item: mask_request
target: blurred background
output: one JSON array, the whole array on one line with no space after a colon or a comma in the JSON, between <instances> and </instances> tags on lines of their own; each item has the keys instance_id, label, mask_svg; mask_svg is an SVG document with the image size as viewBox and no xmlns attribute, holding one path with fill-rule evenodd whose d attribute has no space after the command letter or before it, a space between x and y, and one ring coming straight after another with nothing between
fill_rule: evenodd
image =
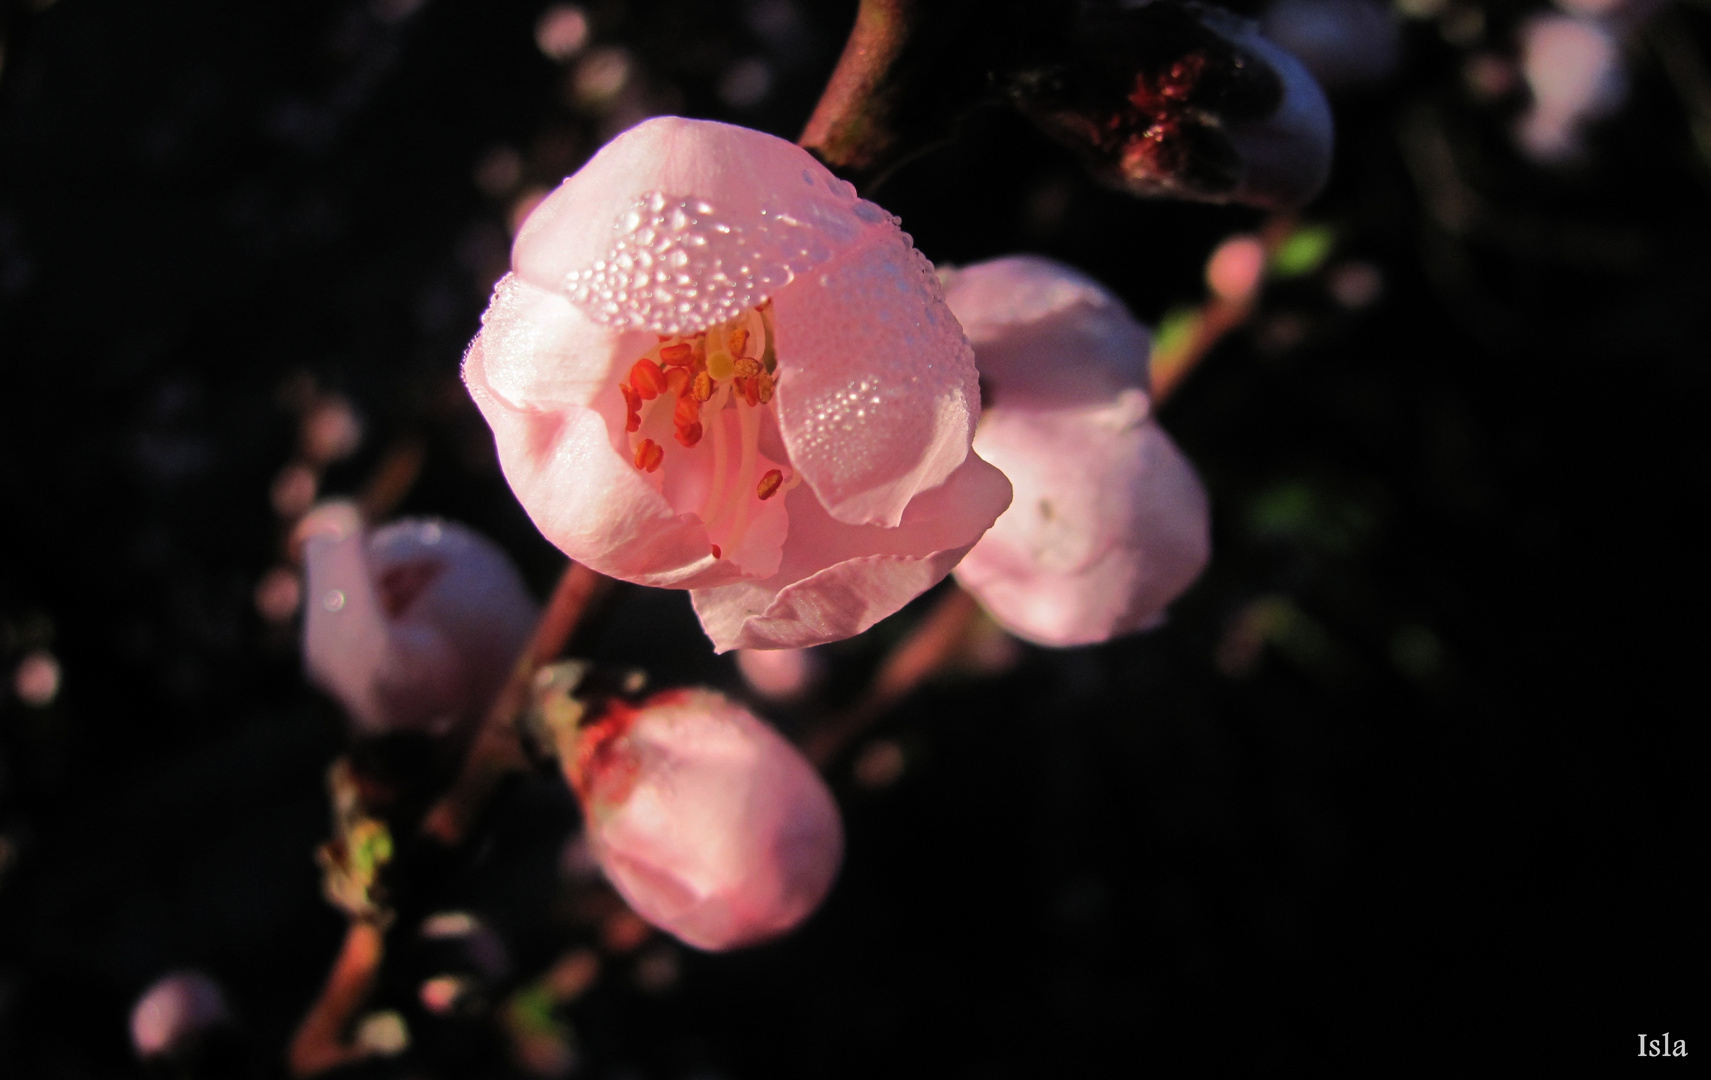
<instances>
[{"instance_id":1,"label":"blurred background","mask_svg":"<svg viewBox=\"0 0 1711 1080\"><path fill-rule=\"evenodd\" d=\"M584 945L600 975L536 1022L558 1053L532 1051L517 1008L435 1010L421 983L449 963L432 934L397 943L371 1007L398 1018L391 1050L338 1076L647 1078L1132 1076L1160 1069L1283 1073L1341 1059L1426 1071L1475 1059L1614 1061L1666 1029L1699 1053L1706 1031L1703 761L1706 537L1690 515L1705 499L1711 276L1711 8L1702 3L1324 2L1238 5L1319 72L1337 112L1336 169L1322 197L1285 222L1242 208L1139 200L1095 186L1072 156L1000 103L979 109L872 193L941 265L1032 251L1082 266L1178 346L1207 299L1206 259L1226 237L1268 228L1279 239L1259 298L1161 411L1213 493L1215 561L1162 629L1102 647L1052 651L991 639L895 710L829 773L848 825L849 856L834 895L804 929L781 942L723 957L624 935L563 897L587 865L572 842L576 808L553 775L522 778L502 792L486 836L420 904L478 915L504 963L479 958L497 1004ZM301 679L288 526L319 495L355 495L390 513L456 518L499 540L543 597L562 564L514 502L457 369L519 220L612 134L659 112L723 119L794 138L809 114L854 18L854 0L248 0L5 0L0 58L0 1076L149 1076L131 1043L132 1004L164 974L195 969L218 985L227 1022L193 1075L272 1077L344 934L311 855L329 831L325 771L346 744L342 717ZM713 657L682 594L628 590L591 646L598 657L754 698L730 657ZM932 596L866 635L814 654L830 675L810 704L756 706L788 731L850 697Z\"/></svg>"}]
</instances>

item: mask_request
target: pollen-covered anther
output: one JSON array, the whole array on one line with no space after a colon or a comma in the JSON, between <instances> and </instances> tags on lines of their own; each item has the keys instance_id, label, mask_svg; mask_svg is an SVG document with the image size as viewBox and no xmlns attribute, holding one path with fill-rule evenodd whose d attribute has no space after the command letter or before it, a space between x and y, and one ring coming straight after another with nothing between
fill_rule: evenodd
<instances>
[{"instance_id":1,"label":"pollen-covered anther","mask_svg":"<svg viewBox=\"0 0 1711 1080\"><path fill-rule=\"evenodd\" d=\"M754 382L757 399L760 405L769 404L773 396L775 385L775 377L763 371L755 377Z\"/></svg>"},{"instance_id":2,"label":"pollen-covered anther","mask_svg":"<svg viewBox=\"0 0 1711 1080\"><path fill-rule=\"evenodd\" d=\"M651 439L644 439L635 451L634 463L637 468L650 473L658 469L663 461L663 448Z\"/></svg>"},{"instance_id":3,"label":"pollen-covered anther","mask_svg":"<svg viewBox=\"0 0 1711 1080\"><path fill-rule=\"evenodd\" d=\"M781 471L777 469L771 469L763 475L757 485L757 496L761 501L765 501L776 494L783 482L783 476Z\"/></svg>"},{"instance_id":4,"label":"pollen-covered anther","mask_svg":"<svg viewBox=\"0 0 1711 1080\"><path fill-rule=\"evenodd\" d=\"M636 362L632 368L630 381L641 398L645 400L651 400L661 394L667 387L665 374L657 364L644 357Z\"/></svg>"},{"instance_id":5,"label":"pollen-covered anther","mask_svg":"<svg viewBox=\"0 0 1711 1080\"><path fill-rule=\"evenodd\" d=\"M759 361L752 358L743 357L734 361L732 369L733 376L740 379L751 379L761 374L763 369Z\"/></svg>"},{"instance_id":6,"label":"pollen-covered anther","mask_svg":"<svg viewBox=\"0 0 1711 1080\"><path fill-rule=\"evenodd\" d=\"M705 370L696 374L690 384L690 392L696 401L704 403L711 399L714 389L714 384L712 378Z\"/></svg>"},{"instance_id":7,"label":"pollen-covered anther","mask_svg":"<svg viewBox=\"0 0 1711 1080\"><path fill-rule=\"evenodd\" d=\"M730 354L739 357L743 355L749 338L749 331L745 328L740 326L733 329L728 336L727 341Z\"/></svg>"}]
</instances>

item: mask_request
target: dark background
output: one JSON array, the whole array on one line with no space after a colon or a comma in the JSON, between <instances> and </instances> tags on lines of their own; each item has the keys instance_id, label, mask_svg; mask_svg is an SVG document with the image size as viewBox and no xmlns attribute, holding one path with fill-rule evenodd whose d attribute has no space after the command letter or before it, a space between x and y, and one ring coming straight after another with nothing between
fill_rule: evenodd
<instances>
[{"instance_id":1,"label":"dark background","mask_svg":"<svg viewBox=\"0 0 1711 1080\"><path fill-rule=\"evenodd\" d=\"M1443 18L1406 23L1402 65L1389 81L1337 97L1337 171L1306 217L1337 230L1325 268L1270 287L1257 317L1216 351L1162 413L1212 490L1216 559L1163 630L1092 649L1026 650L1007 673L942 681L911 698L877 732L905 750L903 776L879 789L833 770L850 838L843 877L823 911L791 939L731 956L673 953L681 974L669 988L639 989L620 958L570 1012L588 1077L1104 1077L1209 1069L1278 1074L1343 1059L1401 1074L1481 1061L1616 1063L1645 1031L1706 1045L1703 757L1706 540L1691 511L1705 501L1711 277L1711 170L1692 136L1707 86L1659 62L1658 34L1711 57L1711 11L1677 4L1632 44L1632 96L1576 167L1544 168L1518 154L1508 132L1523 95L1470 92L1468 58L1511 54L1515 22L1539 4L1489 3L1472 38ZM258 615L253 590L284 549L268 488L298 439L290 392L309 374L363 417L363 447L326 474L325 491L354 492L401 439L427 447L401 511L464 520L500 540L543 596L560 564L506 490L456 368L508 245L507 212L522 190L570 172L627 118L668 110L796 134L840 50L854 3L594 0L592 48L624 48L632 76L615 100L593 101L533 41L539 1L9 0L0 81L0 916L0 1076L140 1076L125 1033L130 1003L163 972L196 966L221 981L243 1026L233 1074L271 1076L343 933L310 856L328 829L323 774L344 740L337 708L302 682L293 632ZM1245 209L1135 200L1092 186L1071 156L996 106L875 192L936 262L963 263L1026 249L1070 261L1109 283L1148 321L1200 297L1203 259L1220 237L1261 222ZM557 846L575 815L560 785L543 775L506 790L481 855L449 872L444 899L479 910L508 934L518 983L538 973L580 931L541 929ZM634 592L624 598L595 652L741 693L733 666L711 656L681 595ZM447 1035L414 1005L411 955L397 951L377 1003L406 1010L417 1048L352 1076L512 1076L503 1046L475 1023ZM828 654L845 698L921 605ZM9 673L38 648L63 665L63 690L44 708L18 700ZM1384 291L1367 307L1338 305L1327 284L1353 262L1379 270ZM500 146L517 152L521 178L487 194L474 175ZM757 102L728 73L747 57L768 65L772 86Z\"/></svg>"}]
</instances>

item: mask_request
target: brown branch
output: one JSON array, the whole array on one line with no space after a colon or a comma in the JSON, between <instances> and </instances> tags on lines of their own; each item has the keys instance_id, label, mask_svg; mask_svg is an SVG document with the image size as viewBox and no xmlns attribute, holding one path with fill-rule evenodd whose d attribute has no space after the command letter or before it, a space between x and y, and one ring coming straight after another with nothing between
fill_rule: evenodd
<instances>
[{"instance_id":1,"label":"brown branch","mask_svg":"<svg viewBox=\"0 0 1711 1080\"><path fill-rule=\"evenodd\" d=\"M1180 351L1170 354L1155 352L1151 362L1152 399L1155 407L1167 401L1186 379L1227 335L1246 324L1253 314L1264 285L1264 271L1251 295L1235 300L1214 296L1207 299L1196 314L1195 328L1188 342ZM1295 229L1296 221L1292 214L1280 214L1268 219L1259 232L1268 261Z\"/></svg>"},{"instance_id":2,"label":"brown branch","mask_svg":"<svg viewBox=\"0 0 1711 1080\"><path fill-rule=\"evenodd\" d=\"M921 10L920 0L861 0L855 23L839 61L798 142L834 168L862 173L879 171L895 153L898 139L889 122L896 103L898 65Z\"/></svg>"},{"instance_id":3,"label":"brown branch","mask_svg":"<svg viewBox=\"0 0 1711 1080\"><path fill-rule=\"evenodd\" d=\"M510 676L484 718L481 729L475 735L456 781L425 817L421 830L428 836L452 847L461 842L493 789L508 774L527 765L516 723L529 704L536 670L557 657L589 608L612 585L611 579L575 562L568 565Z\"/></svg>"},{"instance_id":4,"label":"brown branch","mask_svg":"<svg viewBox=\"0 0 1711 1080\"><path fill-rule=\"evenodd\" d=\"M304 1078L359 1060L369 1055L369 1050L346 1041L346 1032L374 987L384 952L384 934L380 926L369 920L353 920L322 992L294 1034L288 1052L288 1068L293 1077Z\"/></svg>"},{"instance_id":5,"label":"brown branch","mask_svg":"<svg viewBox=\"0 0 1711 1080\"><path fill-rule=\"evenodd\" d=\"M851 707L806 731L801 740L804 756L822 769L853 741L874 725L888 710L936 674L956 654L979 615L979 607L972 596L953 582L921 621L886 655L863 697Z\"/></svg>"}]
</instances>

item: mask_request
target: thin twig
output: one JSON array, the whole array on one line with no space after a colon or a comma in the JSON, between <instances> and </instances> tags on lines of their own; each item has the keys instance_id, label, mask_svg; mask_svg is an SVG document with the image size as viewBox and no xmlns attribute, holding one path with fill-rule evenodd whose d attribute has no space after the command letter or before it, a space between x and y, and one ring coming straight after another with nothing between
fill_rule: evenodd
<instances>
[{"instance_id":1,"label":"thin twig","mask_svg":"<svg viewBox=\"0 0 1711 1080\"><path fill-rule=\"evenodd\" d=\"M321 993L293 1036L288 1053L288 1066L292 1077L305 1078L361 1059L369 1055L368 1049L348 1043L345 1036L352 1022L373 989L384 953L384 932L373 920L357 919L351 921L342 947Z\"/></svg>"},{"instance_id":2,"label":"thin twig","mask_svg":"<svg viewBox=\"0 0 1711 1080\"><path fill-rule=\"evenodd\" d=\"M1215 295L1207 299L1196 314L1193 332L1183 347L1173 352L1155 351L1151 364L1152 398L1155 407L1167 401L1196 368L1227 335L1246 324L1253 314L1263 287L1263 278L1248 296L1237 299L1228 299ZM1292 214L1279 214L1267 220L1259 233L1267 262L1295 229L1296 221Z\"/></svg>"},{"instance_id":3,"label":"thin twig","mask_svg":"<svg viewBox=\"0 0 1711 1080\"><path fill-rule=\"evenodd\" d=\"M532 636L475 735L456 781L425 817L421 830L428 836L452 847L461 842L495 786L509 773L527 765L518 734L517 721L529 702L536 670L558 656L574 629L596 599L612 584L610 579L574 561L565 569Z\"/></svg>"},{"instance_id":4,"label":"thin twig","mask_svg":"<svg viewBox=\"0 0 1711 1080\"><path fill-rule=\"evenodd\" d=\"M953 582L930 610L885 657L863 697L847 709L805 732L801 740L804 755L817 766L823 767L885 715L887 711L938 672L956 653L980 614L975 598Z\"/></svg>"}]
</instances>

